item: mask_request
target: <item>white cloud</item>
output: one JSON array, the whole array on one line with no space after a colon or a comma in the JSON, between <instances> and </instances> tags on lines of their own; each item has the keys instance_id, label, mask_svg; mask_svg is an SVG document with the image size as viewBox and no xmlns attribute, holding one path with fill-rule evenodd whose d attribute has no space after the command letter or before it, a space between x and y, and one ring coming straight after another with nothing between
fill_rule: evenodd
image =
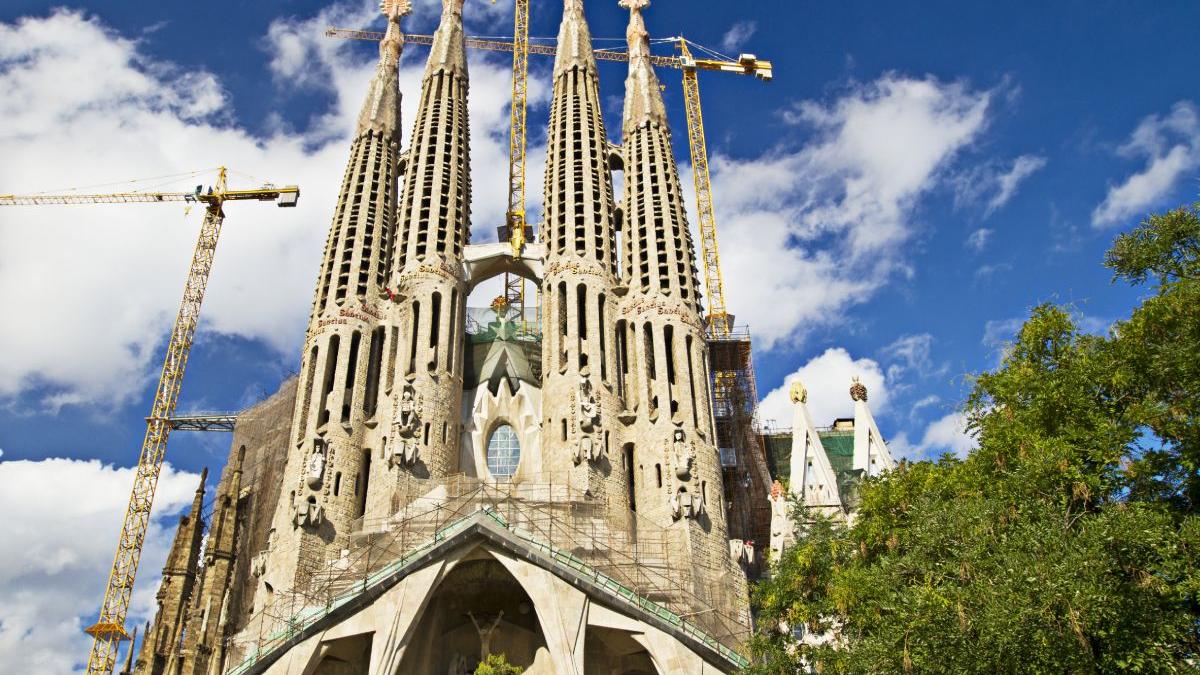
<instances>
[{"instance_id":1,"label":"white cloud","mask_svg":"<svg viewBox=\"0 0 1200 675\"><path fill-rule=\"evenodd\" d=\"M1047 162L1045 157L1027 154L1016 157L1010 166L1005 167L998 161L991 161L972 168L954 177L955 203L957 208L982 208L981 220L987 218L1010 201L1016 194L1021 184L1030 176L1044 167Z\"/></svg>"},{"instance_id":2,"label":"white cloud","mask_svg":"<svg viewBox=\"0 0 1200 675\"><path fill-rule=\"evenodd\" d=\"M1029 155L1024 155L1017 158L1010 169L997 177L997 190L994 196L988 202L986 212L989 214L1008 203L1015 194L1022 181L1045 166L1047 161L1044 157Z\"/></svg>"},{"instance_id":3,"label":"white cloud","mask_svg":"<svg viewBox=\"0 0 1200 675\"><path fill-rule=\"evenodd\" d=\"M1181 177L1200 168L1200 113L1191 102L1178 102L1166 116L1150 115L1142 120L1127 142L1118 149L1118 154L1127 158L1143 158L1146 164L1142 170L1128 177L1121 183L1110 187L1104 200L1092 211L1092 226L1105 227L1120 224L1123 220L1143 216L1144 212L1165 198Z\"/></svg>"},{"instance_id":4,"label":"white cloud","mask_svg":"<svg viewBox=\"0 0 1200 675\"><path fill-rule=\"evenodd\" d=\"M987 228L979 228L972 232L966 240L965 245L976 252L981 252L986 246L994 231Z\"/></svg>"},{"instance_id":5,"label":"white cloud","mask_svg":"<svg viewBox=\"0 0 1200 675\"><path fill-rule=\"evenodd\" d=\"M92 640L82 632L87 619L99 606L133 478L133 469L104 466L94 460L47 459L39 461L0 462L0 542L0 604L5 610L0 626L0 660L7 672L55 675L77 672L85 660ZM177 471L165 464L157 489L154 514L147 536L128 626L142 623L151 615L162 566L178 521L168 517L190 503L198 482L198 475Z\"/></svg>"},{"instance_id":6,"label":"white cloud","mask_svg":"<svg viewBox=\"0 0 1200 675\"><path fill-rule=\"evenodd\" d=\"M948 162L984 129L991 92L973 91L963 84L888 75L872 83L855 86L833 103L803 102L786 113L785 120L812 129L811 140L801 147L783 147L758 158L741 159L718 154L711 159L727 303L748 324L763 348L798 339L810 328L842 322L846 309L866 301L894 275L908 272L904 245L918 228L913 218L919 199L938 182ZM691 176L684 176L685 190L691 191Z\"/></svg>"},{"instance_id":7,"label":"white cloud","mask_svg":"<svg viewBox=\"0 0 1200 675\"><path fill-rule=\"evenodd\" d=\"M868 389L872 412L876 414L886 411L890 400L890 386L879 363L869 358L854 359L844 348L830 348L785 378L784 383L763 397L759 409L759 420L771 420L783 427L791 426L794 407L790 400L789 391L792 382L799 379L808 390L808 407L816 425L831 424L837 417L853 417L853 403L849 395L852 379L857 376Z\"/></svg>"},{"instance_id":8,"label":"white cloud","mask_svg":"<svg viewBox=\"0 0 1200 675\"><path fill-rule=\"evenodd\" d=\"M894 384L908 373L913 371L922 378L937 374L944 371L944 367L940 369L934 367L932 357L933 335L926 333L901 336L890 344L882 348L881 352L886 359L893 362L887 369L888 381Z\"/></svg>"},{"instance_id":9,"label":"white cloud","mask_svg":"<svg viewBox=\"0 0 1200 675\"><path fill-rule=\"evenodd\" d=\"M961 458L977 447L977 441L966 431L967 419L961 412L952 412L930 423L926 428L920 442L915 445L909 443L906 436L902 434L889 441L889 447L896 456L912 459L932 459L944 453L949 452Z\"/></svg>"},{"instance_id":10,"label":"white cloud","mask_svg":"<svg viewBox=\"0 0 1200 675\"><path fill-rule=\"evenodd\" d=\"M731 53L738 50L754 35L757 30L757 22L753 21L741 21L732 25L725 34L722 39L722 48L726 51Z\"/></svg>"},{"instance_id":11,"label":"white cloud","mask_svg":"<svg viewBox=\"0 0 1200 675\"><path fill-rule=\"evenodd\" d=\"M313 19L278 21L270 28L266 55L282 87L297 79L303 87L324 87L336 95L331 108L299 131L284 127L257 136L237 124L219 80L210 73L188 72L145 55L137 44L78 12L64 10L0 26L0 120L0 185L17 194L77 185L94 186L132 177L172 175L221 164L280 183L299 183L303 193L298 208L285 210L254 203L230 205L206 298L200 339L208 330L263 341L291 360L303 335L314 281L347 156L348 140L374 66L373 57L322 35L326 23L362 24L376 13L373 1L331 6ZM52 408L68 403L119 404L143 388L157 371L152 361L173 320L201 213L163 205L7 207L0 211L0 303L9 319L0 324L0 401L36 390L34 405ZM503 55L472 55L471 99L474 240L493 239L507 204L506 179L496 167L506 167L510 67ZM419 79L427 49L409 47L401 72L406 141L419 95ZM540 203L542 149L532 147L528 177L530 206ZM531 101L540 106L547 99L544 80L531 82ZM162 189L189 189L201 179L187 177ZM426 0L419 6L434 21L436 5ZM124 186L106 185L84 191L117 191ZM235 175L235 185L252 182Z\"/></svg>"}]
</instances>

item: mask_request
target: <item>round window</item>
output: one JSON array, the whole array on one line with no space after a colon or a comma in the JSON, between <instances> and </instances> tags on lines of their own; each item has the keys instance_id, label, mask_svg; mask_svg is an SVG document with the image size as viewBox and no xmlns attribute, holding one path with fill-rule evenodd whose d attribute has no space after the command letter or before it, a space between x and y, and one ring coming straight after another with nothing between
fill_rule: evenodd
<instances>
[{"instance_id":1,"label":"round window","mask_svg":"<svg viewBox=\"0 0 1200 675\"><path fill-rule=\"evenodd\" d=\"M494 430L488 442L486 459L489 472L493 477L506 479L515 473L520 459L520 444L514 429L509 424L502 424Z\"/></svg>"}]
</instances>

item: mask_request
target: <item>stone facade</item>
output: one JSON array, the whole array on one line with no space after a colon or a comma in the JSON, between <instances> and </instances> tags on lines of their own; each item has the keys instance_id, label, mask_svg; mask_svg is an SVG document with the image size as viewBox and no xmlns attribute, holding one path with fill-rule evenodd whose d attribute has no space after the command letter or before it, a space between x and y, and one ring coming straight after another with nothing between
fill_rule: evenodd
<instances>
[{"instance_id":1,"label":"stone facade","mask_svg":"<svg viewBox=\"0 0 1200 675\"><path fill-rule=\"evenodd\" d=\"M620 146L610 143L602 115L599 79L582 0L565 0L554 69L541 237L515 253L507 243L471 245L468 79L461 0L445 0L424 72L412 135L402 150L397 75L405 0L389 0L379 64L361 113L320 270L299 373L274 397L239 417L229 464L218 487L202 570L198 566L198 526L180 530L178 559L192 561L164 576L163 606L142 651L147 673L266 672L364 673L465 672L487 651L505 650L529 672L727 672L735 668L750 625L745 576L730 550L696 262L659 83L651 67L642 0L628 0L630 60ZM479 283L503 273L520 274L540 288L541 318L512 317L504 305L470 317L466 299ZM625 193L615 199L612 171L623 167Z\"/></svg>"}]
</instances>

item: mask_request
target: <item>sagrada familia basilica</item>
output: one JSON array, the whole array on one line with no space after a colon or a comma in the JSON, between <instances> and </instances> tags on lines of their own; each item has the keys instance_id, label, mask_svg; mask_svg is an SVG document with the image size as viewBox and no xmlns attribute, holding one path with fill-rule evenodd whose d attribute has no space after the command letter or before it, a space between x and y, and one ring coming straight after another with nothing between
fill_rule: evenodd
<instances>
[{"instance_id":1,"label":"sagrada familia basilica","mask_svg":"<svg viewBox=\"0 0 1200 675\"><path fill-rule=\"evenodd\" d=\"M610 143L583 0L565 0L554 67L540 236L516 253L508 243L471 244L471 152L462 0L444 0L408 138L402 140L398 70L406 2L387 2L388 26L350 151L319 274L298 375L273 396L240 416L205 536L203 482L191 512L183 517L158 590L158 611L125 669L136 673L188 675L230 673L328 674L470 673L487 654L501 654L530 673L727 673L743 668L752 625L747 581L790 537L785 489L832 514L852 517L854 478L892 468L892 460L868 409L866 388L854 384L855 417L818 430L808 413L802 384L793 388L795 416L791 433L754 431L757 452L745 460L727 460L715 419L711 358L692 243L661 88L651 63L643 0L627 0L629 61L619 145ZM539 309L532 318L500 301L485 309L467 306L477 285L503 274L522 276L539 289ZM623 171L623 195L614 195L613 172Z\"/></svg>"}]
</instances>

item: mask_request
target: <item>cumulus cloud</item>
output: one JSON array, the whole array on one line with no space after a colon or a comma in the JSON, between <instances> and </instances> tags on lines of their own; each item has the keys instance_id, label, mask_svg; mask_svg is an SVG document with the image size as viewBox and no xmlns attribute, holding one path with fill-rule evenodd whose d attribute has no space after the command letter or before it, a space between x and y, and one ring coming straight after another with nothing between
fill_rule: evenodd
<instances>
[{"instance_id":1,"label":"cumulus cloud","mask_svg":"<svg viewBox=\"0 0 1200 675\"><path fill-rule=\"evenodd\" d=\"M0 660L6 672L57 675L78 672L90 648L90 638L81 631L99 606L133 478L133 468L118 468L95 461L49 459L38 461L0 462L0 542L0 602L5 614L0 624ZM161 570L178 521L170 517L190 503L200 477L165 465L157 489L155 507L147 537L128 625L140 624L151 616Z\"/></svg>"},{"instance_id":2,"label":"cumulus cloud","mask_svg":"<svg viewBox=\"0 0 1200 675\"><path fill-rule=\"evenodd\" d=\"M711 160L728 304L751 326L761 347L800 339L808 328L839 323L845 310L867 300L895 274L908 273L903 246L919 227L914 216L920 197L940 182L947 164L985 128L991 92L974 90L963 83L945 83L932 78L917 79L889 74L872 83L855 85L833 102L804 101L786 112L784 120L811 130L809 141L799 147L781 147L763 156L745 159L716 154ZM683 181L690 191L690 176Z\"/></svg>"},{"instance_id":3,"label":"cumulus cloud","mask_svg":"<svg viewBox=\"0 0 1200 675\"><path fill-rule=\"evenodd\" d=\"M1142 216L1147 209L1164 199L1182 177L1200 168L1200 113L1195 105L1189 102L1178 102L1165 116L1149 115L1141 121L1127 142L1118 149L1118 154L1123 158L1144 160L1145 166L1122 182L1109 188L1105 198L1092 212L1092 225L1097 228L1117 225L1128 219Z\"/></svg>"},{"instance_id":4,"label":"cumulus cloud","mask_svg":"<svg viewBox=\"0 0 1200 675\"><path fill-rule=\"evenodd\" d=\"M374 66L373 55L322 35L327 23L361 25L375 15L375 2L356 2L329 7L315 18L277 21L267 35L272 70L281 81L299 77L302 87L323 87L334 94L332 106L302 128L254 134L239 125L219 79L211 73L182 70L143 54L138 44L79 12L65 10L0 26L0 157L0 184L18 194L70 186L94 186L84 192L118 191L130 187L110 184L116 179L183 174L182 178L159 189L185 190L212 177L185 175L198 168L225 165L280 183L299 183L303 192L297 209L281 210L263 204L247 203L230 206L204 306L201 339L208 330L263 342L291 360L303 335L315 275L347 156L348 140ZM174 317L202 213L168 205L9 207L0 212L0 302L11 319L0 324L0 401L37 391L36 406L53 408L68 403L120 404L142 389L157 371L151 362ZM493 239L507 204L506 179L495 168L507 165L509 66L503 55L472 54L471 103L474 239ZM426 50L409 47L401 69L406 140L409 134ZM534 143L529 166L530 205L538 204L542 153ZM424 0L418 7L416 28L432 30L437 3ZM530 85L535 107L546 102L546 84L537 78ZM497 10L489 9L475 21L490 21ZM237 174L234 184L256 184Z\"/></svg>"},{"instance_id":5,"label":"cumulus cloud","mask_svg":"<svg viewBox=\"0 0 1200 675\"><path fill-rule=\"evenodd\" d=\"M797 370L786 377L783 384L763 397L759 407L759 420L772 420L780 426L790 426L793 418L793 406L788 392L793 381L800 380L808 390L808 407L815 423L819 425L831 424L836 417L853 417L853 403L848 392L855 376L868 388L872 412L876 414L887 411L891 396L890 388L880 363L868 358L853 358L844 348L831 348L810 360Z\"/></svg>"},{"instance_id":6,"label":"cumulus cloud","mask_svg":"<svg viewBox=\"0 0 1200 675\"><path fill-rule=\"evenodd\" d=\"M753 21L741 21L732 25L724 35L722 39L722 48L728 52L734 52L738 50L754 35L757 30L757 22Z\"/></svg>"}]
</instances>

